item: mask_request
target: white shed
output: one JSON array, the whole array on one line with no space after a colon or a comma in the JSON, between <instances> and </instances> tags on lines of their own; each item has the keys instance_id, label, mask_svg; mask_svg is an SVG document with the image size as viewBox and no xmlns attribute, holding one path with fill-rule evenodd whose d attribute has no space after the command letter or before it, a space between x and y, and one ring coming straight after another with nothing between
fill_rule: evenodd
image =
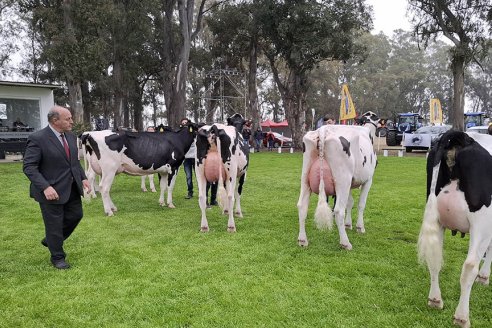
<instances>
[{"instance_id":1,"label":"white shed","mask_svg":"<svg viewBox=\"0 0 492 328\"><path fill-rule=\"evenodd\" d=\"M14 128L13 124L19 118L25 125L37 130L47 125L47 115L49 110L54 104L53 90L61 87L57 85L36 84L34 83L14 82L0 81L0 123L2 127Z\"/></svg>"},{"instance_id":2,"label":"white shed","mask_svg":"<svg viewBox=\"0 0 492 328\"><path fill-rule=\"evenodd\" d=\"M54 101L53 90L62 87L58 85L51 85L31 83L0 81L0 159L4 158L6 152L19 152L23 153L25 149L25 142L29 134L48 125L47 116L48 112L54 105Z\"/></svg>"}]
</instances>

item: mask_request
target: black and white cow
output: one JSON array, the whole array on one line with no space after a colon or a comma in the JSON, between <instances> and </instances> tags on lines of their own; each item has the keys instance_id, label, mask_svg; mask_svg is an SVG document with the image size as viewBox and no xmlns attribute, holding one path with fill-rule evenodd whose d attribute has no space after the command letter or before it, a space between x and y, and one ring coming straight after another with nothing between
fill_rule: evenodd
<instances>
[{"instance_id":1,"label":"black and white cow","mask_svg":"<svg viewBox=\"0 0 492 328\"><path fill-rule=\"evenodd\" d=\"M303 139L303 163L301 179L301 189L298 203L299 221L299 231L298 242L300 246L308 246L308 241L305 226L311 191L319 194L318 202L315 214L315 221L318 228L332 228L333 213L327 201L326 195L336 195L336 203L334 207L335 220L339 231L341 247L349 250L353 248L349 241L345 228L352 229L352 221L351 212L354 202L351 192L353 188L361 188L358 206L357 232L365 233L363 215L375 168L377 164L377 157L373 147L373 142L379 119L374 112L366 112L362 118L362 126L334 125L325 125L314 131L307 132Z\"/></svg>"},{"instance_id":2,"label":"black and white cow","mask_svg":"<svg viewBox=\"0 0 492 328\"><path fill-rule=\"evenodd\" d=\"M95 173L102 176L100 187L105 213L110 217L117 209L111 199L109 194L115 175L122 172L127 174L139 176L160 173L160 194L159 203L165 206L164 195L167 189L167 207L174 208L172 197L177 172L184 159L184 155L189 149L194 140L196 133L196 125L192 123L175 132L170 130L163 133L143 132L116 132L101 131L91 132L81 141L90 155L90 163Z\"/></svg>"},{"instance_id":3,"label":"black and white cow","mask_svg":"<svg viewBox=\"0 0 492 328\"><path fill-rule=\"evenodd\" d=\"M228 232L236 232L235 222L233 214L235 214L239 217L243 217L240 203L240 199L249 161L249 145L245 143L241 134L236 127L230 125L216 124L210 125L205 125L198 130L196 145L197 150L196 159L196 174L199 192L199 204L201 211L201 231L206 233L209 229L206 214L206 186L207 182L218 182L219 186L219 204L222 208L224 212L228 214ZM239 115L235 120L229 121L229 124L240 121ZM235 204L235 211L233 212L234 202ZM241 123L237 127L242 128Z\"/></svg>"},{"instance_id":4,"label":"black and white cow","mask_svg":"<svg viewBox=\"0 0 492 328\"><path fill-rule=\"evenodd\" d=\"M451 230L454 236L458 231L463 235L469 233L470 239L467 257L463 265L460 279L461 289L460 299L454 315L454 323L462 327L470 327L469 312L469 300L472 286L474 281L488 285L492 258L492 136L481 134L459 132L451 130L445 133L429 153L427 164L427 189L428 197L418 243L419 260L426 262L430 272L431 281L428 302L428 306L443 309L443 302L439 286L439 274L443 261L443 238L445 229ZM486 256L482 266L479 271L480 261L486 252Z\"/></svg>"}]
</instances>

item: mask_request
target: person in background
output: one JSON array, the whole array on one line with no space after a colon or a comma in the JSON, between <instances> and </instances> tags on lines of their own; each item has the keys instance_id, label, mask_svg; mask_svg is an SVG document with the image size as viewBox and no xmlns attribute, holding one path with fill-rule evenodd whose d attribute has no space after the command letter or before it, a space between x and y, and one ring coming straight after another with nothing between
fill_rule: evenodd
<instances>
[{"instance_id":1,"label":"person in background","mask_svg":"<svg viewBox=\"0 0 492 328\"><path fill-rule=\"evenodd\" d=\"M269 151L273 151L275 139L275 137L271 129L267 132L266 138L267 138L268 149Z\"/></svg>"},{"instance_id":2,"label":"person in background","mask_svg":"<svg viewBox=\"0 0 492 328\"><path fill-rule=\"evenodd\" d=\"M19 117L18 117L15 122L12 123L14 124L12 124L14 128L21 127L26 127L26 125L21 121Z\"/></svg>"},{"instance_id":3,"label":"person in background","mask_svg":"<svg viewBox=\"0 0 492 328\"><path fill-rule=\"evenodd\" d=\"M63 243L74 231L83 216L81 197L84 188L89 193L91 189L90 185L77 157L78 153L76 136L71 133L73 125L72 115L68 109L60 106L54 106L48 113L48 121L49 125L45 128L29 135L23 162L23 171L30 181L30 196L39 203L45 227L45 238L41 239L41 244L49 249L51 256L51 264L58 269L67 269L71 266L65 261L66 254L63 248Z\"/></svg>"},{"instance_id":4,"label":"person in background","mask_svg":"<svg viewBox=\"0 0 492 328\"><path fill-rule=\"evenodd\" d=\"M218 182L212 182L214 183L207 182L206 187L206 194L207 200L206 205L207 203L207 209L211 209L211 206L215 206L218 205L217 200L216 201L217 196ZM211 193L210 196L210 201L209 203L208 199L209 189Z\"/></svg>"},{"instance_id":5,"label":"person in background","mask_svg":"<svg viewBox=\"0 0 492 328\"><path fill-rule=\"evenodd\" d=\"M330 125L335 124L336 121L335 120L332 116L326 115L323 120L324 120L324 124L326 125Z\"/></svg>"},{"instance_id":6,"label":"person in background","mask_svg":"<svg viewBox=\"0 0 492 328\"><path fill-rule=\"evenodd\" d=\"M259 152L260 150L261 144L263 140L263 133L260 127L259 126L255 132L254 131L255 147L255 152Z\"/></svg>"},{"instance_id":7,"label":"person in background","mask_svg":"<svg viewBox=\"0 0 492 328\"><path fill-rule=\"evenodd\" d=\"M184 169L186 176L187 188L188 192L186 197L185 195L185 199L191 199L193 196L193 182L192 177L195 166L196 146L195 142L193 142L190 148L186 154L185 153L185 158L183 164ZM181 128L187 125L189 121L186 117L181 120L180 128Z\"/></svg>"},{"instance_id":8,"label":"person in background","mask_svg":"<svg viewBox=\"0 0 492 328\"><path fill-rule=\"evenodd\" d=\"M248 144L248 148L250 145L250 140L252 132L251 129L251 124L252 124L251 120L249 120L244 124L242 134L244 141Z\"/></svg>"}]
</instances>

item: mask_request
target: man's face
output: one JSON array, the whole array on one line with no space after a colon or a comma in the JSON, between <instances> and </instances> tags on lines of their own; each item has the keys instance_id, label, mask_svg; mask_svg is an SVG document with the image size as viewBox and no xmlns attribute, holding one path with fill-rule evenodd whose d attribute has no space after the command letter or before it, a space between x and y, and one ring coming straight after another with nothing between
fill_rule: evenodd
<instances>
[{"instance_id":1,"label":"man's face","mask_svg":"<svg viewBox=\"0 0 492 328\"><path fill-rule=\"evenodd\" d=\"M184 126L188 124L188 120L182 120L181 122L181 126Z\"/></svg>"},{"instance_id":2,"label":"man's face","mask_svg":"<svg viewBox=\"0 0 492 328\"><path fill-rule=\"evenodd\" d=\"M62 108L64 109L60 109L59 117L58 119L54 119L53 125L56 130L62 133L67 132L72 130L73 124L72 116L69 110Z\"/></svg>"}]
</instances>

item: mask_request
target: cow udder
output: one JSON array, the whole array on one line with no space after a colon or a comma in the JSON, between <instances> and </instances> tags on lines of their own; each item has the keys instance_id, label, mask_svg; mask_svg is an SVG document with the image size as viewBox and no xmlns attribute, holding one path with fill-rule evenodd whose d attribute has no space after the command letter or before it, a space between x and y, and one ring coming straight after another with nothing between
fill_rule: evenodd
<instances>
[{"instance_id":1,"label":"cow udder","mask_svg":"<svg viewBox=\"0 0 492 328\"><path fill-rule=\"evenodd\" d=\"M222 168L222 175L224 179L227 176L224 167L221 162L220 157L217 151L209 151L204 161L204 172L206 180L211 183L219 180L220 169Z\"/></svg>"},{"instance_id":2,"label":"cow udder","mask_svg":"<svg viewBox=\"0 0 492 328\"><path fill-rule=\"evenodd\" d=\"M308 177L308 181L311 191L319 195L320 171L320 160L316 159L310 167ZM323 179L325 187L325 193L328 195L335 195L335 187L332 172L327 162L324 158L322 161Z\"/></svg>"},{"instance_id":3,"label":"cow udder","mask_svg":"<svg viewBox=\"0 0 492 328\"><path fill-rule=\"evenodd\" d=\"M454 180L440 191L437 197L437 203L439 215L440 216L439 220L442 226L451 230L457 230L463 233L469 232L469 222L467 218L468 208L463 192L458 189L457 180Z\"/></svg>"}]
</instances>

